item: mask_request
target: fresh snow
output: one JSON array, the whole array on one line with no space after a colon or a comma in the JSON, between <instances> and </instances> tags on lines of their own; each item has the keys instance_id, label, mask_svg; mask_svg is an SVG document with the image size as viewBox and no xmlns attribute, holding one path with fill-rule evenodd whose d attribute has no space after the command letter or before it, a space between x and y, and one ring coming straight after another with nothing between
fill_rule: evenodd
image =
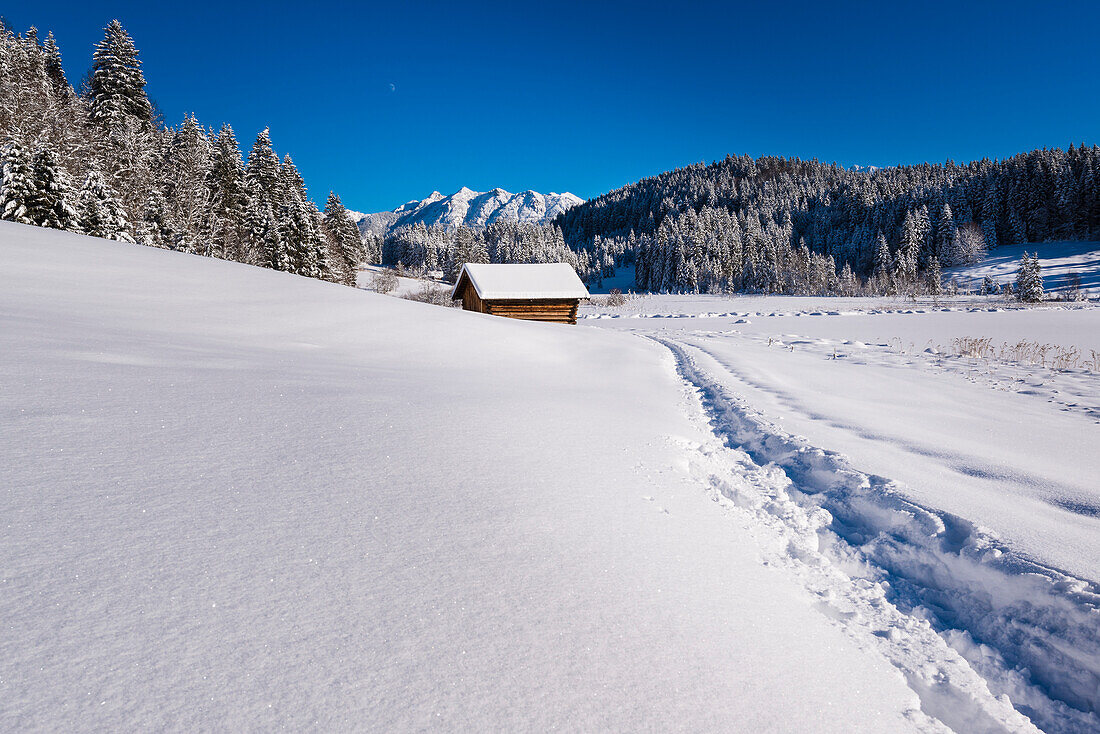
<instances>
[{"instance_id":1,"label":"fresh snow","mask_svg":"<svg viewBox=\"0 0 1100 734\"><path fill-rule=\"evenodd\" d=\"M223 261L0 222L0 730L190 729L1052 731L1096 729L1096 386L1086 373L1031 372L1049 391L1070 383L1082 398L1075 406L1016 389L1018 369L995 364L990 376L970 380L963 362L888 341L856 343L842 331L954 313L980 327L999 312L831 312L780 307L783 299L695 299L669 309L666 298L636 299L623 309L587 309L583 327L512 321L383 296ZM967 464L999 441L1034 435L1040 460L994 448L985 463ZM1053 331L1064 315L1088 312L1046 309ZM923 468L936 476L921 486L907 481ZM839 335L791 336L814 325Z\"/></svg>"},{"instance_id":2,"label":"fresh snow","mask_svg":"<svg viewBox=\"0 0 1100 734\"><path fill-rule=\"evenodd\" d=\"M497 220L539 223L547 223L569 208L584 201L568 192L543 194L530 190L514 194L499 188L480 193L464 187L453 194L445 196L436 191L424 200L412 200L392 211L356 216L361 233L383 234L395 228L420 224L431 226L482 228Z\"/></svg>"},{"instance_id":3,"label":"fresh snow","mask_svg":"<svg viewBox=\"0 0 1100 734\"><path fill-rule=\"evenodd\" d=\"M832 535L844 541L833 557L866 566L868 577L888 582L893 603L925 617L1003 693L1050 731L1093 731L1100 723L1100 575L1100 451L1100 366L1059 369L1005 359L957 357L951 346L957 337L988 337L1007 347L1025 339L1100 354L1100 309L1093 306L1008 307L997 299L962 299L938 304L828 298L650 296L633 299L621 308L582 308L581 322L629 332L664 345L676 360L681 377L704 397L714 430L763 467L774 466L790 478L799 507L826 509Z\"/></svg>"},{"instance_id":4,"label":"fresh snow","mask_svg":"<svg viewBox=\"0 0 1100 734\"><path fill-rule=\"evenodd\" d=\"M480 298L485 299L583 299L590 295L570 264L563 263L527 264L482 264L468 263L463 266L463 272L469 279ZM457 292L457 283L452 296Z\"/></svg>"}]
</instances>

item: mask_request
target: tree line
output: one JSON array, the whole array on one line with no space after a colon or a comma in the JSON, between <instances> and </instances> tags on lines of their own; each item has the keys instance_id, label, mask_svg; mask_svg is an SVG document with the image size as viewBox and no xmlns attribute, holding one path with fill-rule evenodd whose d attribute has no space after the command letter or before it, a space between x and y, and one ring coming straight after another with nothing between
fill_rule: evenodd
<instances>
[{"instance_id":1,"label":"tree line","mask_svg":"<svg viewBox=\"0 0 1100 734\"><path fill-rule=\"evenodd\" d=\"M0 219L232 260L352 285L365 252L357 228L336 194L330 193L323 214L310 199L303 179L289 155L279 158L267 129L258 134L246 160L228 123L215 132L188 115L176 126L165 126L148 95L137 47L116 19L108 24L92 55L92 68L77 90L69 83L62 68L61 52L51 32L43 41L34 27L19 35L0 22Z\"/></svg>"},{"instance_id":2,"label":"tree line","mask_svg":"<svg viewBox=\"0 0 1100 734\"><path fill-rule=\"evenodd\" d=\"M570 263L582 278L590 278L594 267L587 253L574 251L566 245L562 231L557 226L498 219L480 230L467 227L427 226L423 223L395 229L383 237L369 234L364 235L366 251L380 264L409 271L415 274L439 270L445 279L456 280L464 263Z\"/></svg>"}]
</instances>

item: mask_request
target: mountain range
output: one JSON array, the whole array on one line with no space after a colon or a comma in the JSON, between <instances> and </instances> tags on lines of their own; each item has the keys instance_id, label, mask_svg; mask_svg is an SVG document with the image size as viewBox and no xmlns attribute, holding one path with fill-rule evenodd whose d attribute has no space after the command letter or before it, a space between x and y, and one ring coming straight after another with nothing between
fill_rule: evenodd
<instances>
[{"instance_id":1,"label":"mountain range","mask_svg":"<svg viewBox=\"0 0 1100 734\"><path fill-rule=\"evenodd\" d=\"M396 228L422 223L428 226L439 225L450 228L464 226L479 229L499 220L539 223L549 222L562 212L584 201L569 192L543 194L529 190L513 194L499 188L480 193L464 187L447 197L435 190L424 200L412 200L391 211L366 214L351 211L362 234L370 233L383 235Z\"/></svg>"}]
</instances>

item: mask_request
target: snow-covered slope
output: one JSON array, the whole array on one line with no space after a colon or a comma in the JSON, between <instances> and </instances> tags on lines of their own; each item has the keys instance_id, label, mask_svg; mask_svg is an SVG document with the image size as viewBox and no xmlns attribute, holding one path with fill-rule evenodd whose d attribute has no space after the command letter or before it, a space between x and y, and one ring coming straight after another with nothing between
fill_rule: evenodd
<instances>
[{"instance_id":1,"label":"snow-covered slope","mask_svg":"<svg viewBox=\"0 0 1100 734\"><path fill-rule=\"evenodd\" d=\"M1011 316L1049 317L1049 331L1095 334L1089 310L844 312L762 309L785 299L745 299L738 315L700 317L731 300L643 298L616 312L663 318L589 320L636 333L514 321L416 303L237 264L0 222L0 652L0 730L518 730L1035 731L1092 731L1098 728L1097 522L1094 375L971 363L882 341L883 330L913 339L945 332L932 318L963 318L966 331L1011 329ZM1086 320L1068 327L1058 313Z\"/></svg>"},{"instance_id":2,"label":"snow-covered slope","mask_svg":"<svg viewBox=\"0 0 1100 734\"><path fill-rule=\"evenodd\" d=\"M819 556L814 533L796 538L717 498L688 459L735 454L708 437L697 400L682 389L664 349L648 341L586 328L518 322L410 302L237 264L0 222L0 518L0 730L672 730L942 731L944 720L1025 731L1028 725L929 629L863 590L859 597L876 608L873 627L844 611L855 598L848 577ZM752 473L727 478L748 493L772 491L778 478Z\"/></svg>"},{"instance_id":3,"label":"snow-covered slope","mask_svg":"<svg viewBox=\"0 0 1100 734\"><path fill-rule=\"evenodd\" d=\"M392 211L357 216L359 231L382 234L393 228L421 223L430 226L437 225L452 227L463 225L479 229L497 220L542 223L549 222L562 212L584 201L568 192L546 194L530 191L513 194L498 188L481 194L464 187L448 197L434 191L427 199L419 201L413 200Z\"/></svg>"},{"instance_id":4,"label":"snow-covered slope","mask_svg":"<svg viewBox=\"0 0 1100 734\"><path fill-rule=\"evenodd\" d=\"M1064 292L1075 286L1083 290L1094 291L1093 296L1100 295L1100 242L1090 241L1069 241L1001 246L990 251L987 258L979 264L948 269L944 271L944 279L952 279L965 289L978 290L984 278L989 277L1003 286L1013 284L1024 252L1039 256L1045 290L1056 292Z\"/></svg>"}]
</instances>

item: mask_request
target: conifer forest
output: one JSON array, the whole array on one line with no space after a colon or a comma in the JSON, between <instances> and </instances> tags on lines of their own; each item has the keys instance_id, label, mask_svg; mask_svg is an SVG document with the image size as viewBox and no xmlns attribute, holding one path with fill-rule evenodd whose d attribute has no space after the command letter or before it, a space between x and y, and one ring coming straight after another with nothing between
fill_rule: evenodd
<instances>
[{"instance_id":1,"label":"conifer forest","mask_svg":"<svg viewBox=\"0 0 1100 734\"><path fill-rule=\"evenodd\" d=\"M0 184L0 219L236 261L353 285L358 264L366 257L358 232L337 195L330 192L323 213L311 200L304 181L289 155L279 156L266 129L257 134L246 159L242 159L236 134L228 124L215 131L206 129L191 114L175 125L165 125L148 97L138 49L118 20L110 22L94 51L89 76L75 87L64 75L59 47L50 33L42 40L34 27L20 35L0 25L0 135L4 178Z\"/></svg>"}]
</instances>

